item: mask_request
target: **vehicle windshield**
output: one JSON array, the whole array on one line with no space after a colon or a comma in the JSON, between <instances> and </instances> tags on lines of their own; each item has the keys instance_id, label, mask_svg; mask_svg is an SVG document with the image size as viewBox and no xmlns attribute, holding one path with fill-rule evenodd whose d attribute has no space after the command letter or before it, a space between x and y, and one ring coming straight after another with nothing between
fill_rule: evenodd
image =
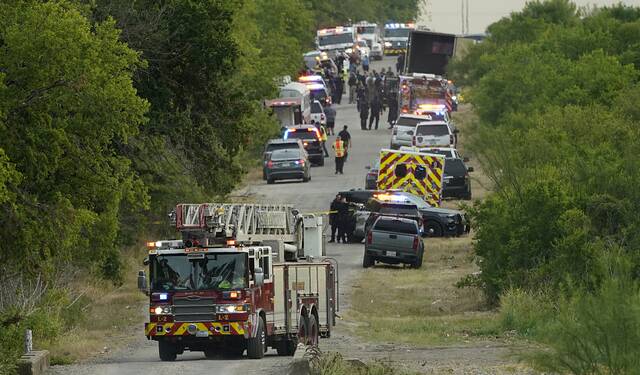
<instances>
[{"instance_id":1,"label":"vehicle windshield","mask_svg":"<svg viewBox=\"0 0 640 375\"><path fill-rule=\"evenodd\" d=\"M271 160L273 161L292 160L296 160L301 159L301 155L299 150L289 149L286 149L282 150L278 150L274 151L271 155Z\"/></svg>"},{"instance_id":2,"label":"vehicle windshield","mask_svg":"<svg viewBox=\"0 0 640 375\"><path fill-rule=\"evenodd\" d=\"M416 127L416 136L442 136L449 135L449 129L447 125L424 125Z\"/></svg>"},{"instance_id":3,"label":"vehicle windshield","mask_svg":"<svg viewBox=\"0 0 640 375\"><path fill-rule=\"evenodd\" d=\"M341 34L318 36L318 42L319 46L325 46L329 45L353 43L354 42L352 33L345 33Z\"/></svg>"},{"instance_id":4,"label":"vehicle windshield","mask_svg":"<svg viewBox=\"0 0 640 375\"><path fill-rule=\"evenodd\" d=\"M360 34L374 34L375 32L376 26L358 26L357 29L357 33Z\"/></svg>"},{"instance_id":5,"label":"vehicle windshield","mask_svg":"<svg viewBox=\"0 0 640 375\"><path fill-rule=\"evenodd\" d=\"M454 157L453 153L454 152L450 150L434 149L420 149L419 151L422 153L434 154L438 155L442 155L446 157L450 158Z\"/></svg>"},{"instance_id":6,"label":"vehicle windshield","mask_svg":"<svg viewBox=\"0 0 640 375\"><path fill-rule=\"evenodd\" d=\"M418 109L417 111L421 116L425 116L426 121L445 121L447 120L446 116L444 112L440 112L428 111Z\"/></svg>"},{"instance_id":7,"label":"vehicle windshield","mask_svg":"<svg viewBox=\"0 0 640 375\"><path fill-rule=\"evenodd\" d=\"M367 47L369 46L366 41L362 40L361 40L357 42L357 45L361 47Z\"/></svg>"},{"instance_id":8,"label":"vehicle windshield","mask_svg":"<svg viewBox=\"0 0 640 375\"><path fill-rule=\"evenodd\" d=\"M298 130L299 131L292 132L288 132L287 135L287 139L293 139L312 140L316 140L316 134L314 131Z\"/></svg>"},{"instance_id":9,"label":"vehicle windshield","mask_svg":"<svg viewBox=\"0 0 640 375\"><path fill-rule=\"evenodd\" d=\"M150 260L151 287L152 291L186 291L209 290L224 290L242 288L246 288L247 284L246 253L229 253L207 254L202 253L188 256L184 254L152 256Z\"/></svg>"},{"instance_id":10,"label":"vehicle windshield","mask_svg":"<svg viewBox=\"0 0 640 375\"><path fill-rule=\"evenodd\" d=\"M286 143L280 143L268 144L267 147L266 152L272 152L276 150L293 149L299 149L299 147L298 143L293 142L290 142Z\"/></svg>"},{"instance_id":11,"label":"vehicle windshield","mask_svg":"<svg viewBox=\"0 0 640 375\"><path fill-rule=\"evenodd\" d=\"M322 107L320 104L320 103L314 101L312 104L311 109L311 113L317 114L315 113L321 113L323 112Z\"/></svg>"},{"instance_id":12,"label":"vehicle windshield","mask_svg":"<svg viewBox=\"0 0 640 375\"><path fill-rule=\"evenodd\" d=\"M375 230L408 234L417 234L418 230L417 226L415 222L411 222L400 220L396 220L383 218L379 218L375 224L374 228Z\"/></svg>"},{"instance_id":13,"label":"vehicle windshield","mask_svg":"<svg viewBox=\"0 0 640 375\"><path fill-rule=\"evenodd\" d=\"M446 159L444 171L444 174L448 176L462 176L466 174L467 170L462 160L460 159Z\"/></svg>"},{"instance_id":14,"label":"vehicle windshield","mask_svg":"<svg viewBox=\"0 0 640 375\"><path fill-rule=\"evenodd\" d=\"M325 101L327 96L325 91L324 89L321 89L317 90L312 90L311 93L311 100L317 100L321 102Z\"/></svg>"},{"instance_id":15,"label":"vehicle windshield","mask_svg":"<svg viewBox=\"0 0 640 375\"><path fill-rule=\"evenodd\" d=\"M427 119L423 118L403 117L402 116L397 120L396 125L401 126L409 126L414 127L419 123L425 122L426 120Z\"/></svg>"},{"instance_id":16,"label":"vehicle windshield","mask_svg":"<svg viewBox=\"0 0 640 375\"><path fill-rule=\"evenodd\" d=\"M412 194L402 194L403 198L405 198L406 202L406 203L410 203L415 205L419 208L430 208L431 206L423 200L423 199Z\"/></svg>"},{"instance_id":17,"label":"vehicle windshield","mask_svg":"<svg viewBox=\"0 0 640 375\"><path fill-rule=\"evenodd\" d=\"M406 29L399 28L395 29L385 29L385 37L391 38L395 37L399 37L408 38L410 30L412 29Z\"/></svg>"},{"instance_id":18,"label":"vehicle windshield","mask_svg":"<svg viewBox=\"0 0 640 375\"><path fill-rule=\"evenodd\" d=\"M290 89L282 89L280 92L280 98L297 98L302 96L302 95L299 91Z\"/></svg>"}]
</instances>

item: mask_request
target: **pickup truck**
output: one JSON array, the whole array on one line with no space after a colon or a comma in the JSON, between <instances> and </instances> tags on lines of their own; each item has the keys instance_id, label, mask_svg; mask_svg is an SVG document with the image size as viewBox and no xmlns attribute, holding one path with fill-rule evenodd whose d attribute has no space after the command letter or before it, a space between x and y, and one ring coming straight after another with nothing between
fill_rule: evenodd
<instances>
[{"instance_id":1,"label":"pickup truck","mask_svg":"<svg viewBox=\"0 0 640 375\"><path fill-rule=\"evenodd\" d=\"M422 238L424 235L416 219L390 216L379 216L367 234L365 245L363 260L363 267L366 268L373 266L376 261L389 264L409 264L415 268L421 268L424 254L424 244Z\"/></svg>"}]
</instances>

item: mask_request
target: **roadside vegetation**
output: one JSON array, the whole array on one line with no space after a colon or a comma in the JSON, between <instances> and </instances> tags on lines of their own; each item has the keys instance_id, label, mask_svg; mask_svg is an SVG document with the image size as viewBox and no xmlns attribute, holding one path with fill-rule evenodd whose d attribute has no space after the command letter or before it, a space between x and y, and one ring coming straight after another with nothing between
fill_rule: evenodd
<instances>
[{"instance_id":1,"label":"roadside vegetation","mask_svg":"<svg viewBox=\"0 0 640 375\"><path fill-rule=\"evenodd\" d=\"M0 3L0 285L0 374L13 373L21 351L24 329L33 328L36 348L52 348L55 362L66 362L86 356L141 333L138 325L144 313L132 276L140 259L139 246L146 238L164 235L170 230L163 220L176 202L218 199L230 193L255 161L264 141L278 133L278 125L261 107L261 101L275 94L277 77L294 74L302 64L302 53L312 48L316 24L347 21L351 2L336 4L336 14L305 0L186 1L57 0L53 1L9 0ZM384 14L398 19L416 15L416 1L376 1L375 14L367 6L354 14L380 21Z\"/></svg>"},{"instance_id":2,"label":"roadside vegetation","mask_svg":"<svg viewBox=\"0 0 640 375\"><path fill-rule=\"evenodd\" d=\"M490 26L488 38L450 68L452 76L469 89L466 98L472 103L478 118L474 137L467 143L481 163L495 191L471 209L475 227L474 256L481 272L469 275L461 284L483 290L489 304L497 308L500 328L545 345L545 349L527 356L528 360L541 370L577 374L635 374L640 366L640 341L638 311L640 294L638 272L640 177L638 154L640 143L638 101L640 97L639 73L640 63L640 9L621 5L604 8L579 9L567 0L530 2L523 10Z\"/></svg>"}]
</instances>

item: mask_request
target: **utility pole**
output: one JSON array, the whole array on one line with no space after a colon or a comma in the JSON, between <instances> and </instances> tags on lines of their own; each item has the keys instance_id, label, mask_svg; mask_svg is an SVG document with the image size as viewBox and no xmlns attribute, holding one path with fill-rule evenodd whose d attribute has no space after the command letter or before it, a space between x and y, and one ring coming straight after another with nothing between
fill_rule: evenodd
<instances>
[{"instance_id":1,"label":"utility pole","mask_svg":"<svg viewBox=\"0 0 640 375\"><path fill-rule=\"evenodd\" d=\"M469 26L469 0L466 0L466 8L465 6L466 12L466 17L465 30L465 34L469 34L470 33Z\"/></svg>"},{"instance_id":2,"label":"utility pole","mask_svg":"<svg viewBox=\"0 0 640 375\"><path fill-rule=\"evenodd\" d=\"M465 1L467 0L461 0L461 23L462 35L465 35Z\"/></svg>"}]
</instances>

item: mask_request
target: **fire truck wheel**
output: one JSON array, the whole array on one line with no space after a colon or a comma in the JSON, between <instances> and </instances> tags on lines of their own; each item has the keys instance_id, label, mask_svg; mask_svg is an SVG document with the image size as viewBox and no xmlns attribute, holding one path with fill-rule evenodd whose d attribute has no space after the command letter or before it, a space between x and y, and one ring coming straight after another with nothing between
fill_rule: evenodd
<instances>
[{"instance_id":1,"label":"fire truck wheel","mask_svg":"<svg viewBox=\"0 0 640 375\"><path fill-rule=\"evenodd\" d=\"M164 340L161 340L157 343L159 343L159 356L162 361L175 361L177 357L177 349L174 344Z\"/></svg>"},{"instance_id":2,"label":"fire truck wheel","mask_svg":"<svg viewBox=\"0 0 640 375\"><path fill-rule=\"evenodd\" d=\"M303 316L300 319L299 327L298 328L297 339L298 343L303 343L301 344L307 345L308 343L309 334L307 318Z\"/></svg>"},{"instance_id":3,"label":"fire truck wheel","mask_svg":"<svg viewBox=\"0 0 640 375\"><path fill-rule=\"evenodd\" d=\"M261 317L258 321L258 325L256 337L249 338L247 344L247 356L252 359L260 359L264 357L266 345L266 334L264 322Z\"/></svg>"},{"instance_id":4,"label":"fire truck wheel","mask_svg":"<svg viewBox=\"0 0 640 375\"><path fill-rule=\"evenodd\" d=\"M315 346L317 346L319 341L319 329L317 321L315 315L311 314L310 318L309 319L309 328L308 345Z\"/></svg>"},{"instance_id":5,"label":"fire truck wheel","mask_svg":"<svg viewBox=\"0 0 640 375\"><path fill-rule=\"evenodd\" d=\"M374 261L373 258L365 253L363 257L363 268L368 268L374 265Z\"/></svg>"}]
</instances>

